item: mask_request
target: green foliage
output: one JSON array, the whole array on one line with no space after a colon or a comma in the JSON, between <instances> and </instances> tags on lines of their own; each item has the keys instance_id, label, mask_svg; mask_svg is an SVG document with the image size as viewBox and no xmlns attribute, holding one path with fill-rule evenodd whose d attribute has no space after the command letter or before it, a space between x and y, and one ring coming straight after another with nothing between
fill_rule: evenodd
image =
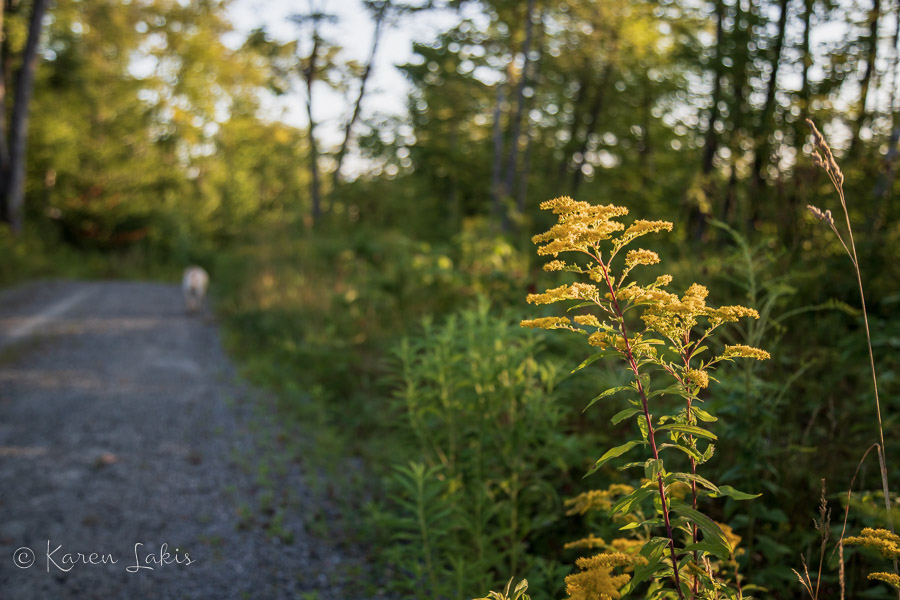
<instances>
[{"instance_id":1,"label":"green foliage","mask_svg":"<svg viewBox=\"0 0 900 600\"><path fill-rule=\"evenodd\" d=\"M405 416L401 431L426 463L418 468L419 487L440 488L440 503L430 502L431 507L447 506L435 528L423 516L414 521L416 496L409 492L410 471L400 470L394 480L397 518L408 525L397 530L398 539L408 542L390 549L392 565L424 564L425 574L434 579L428 597L464 598L509 576L526 571L533 562L529 541L556 518L559 508L557 493L546 481L556 479L567 468L561 461L566 440L559 430L564 414L553 390L561 372L546 357L539 360L540 346L535 336L521 331L510 319L493 314L484 301L476 309L452 315L439 326L426 320L420 334L403 340L397 349L399 386L396 392L397 412ZM407 594L423 586L422 573L413 573L409 580L397 579L395 583ZM419 543L409 542L416 535Z\"/></svg>"}]
</instances>

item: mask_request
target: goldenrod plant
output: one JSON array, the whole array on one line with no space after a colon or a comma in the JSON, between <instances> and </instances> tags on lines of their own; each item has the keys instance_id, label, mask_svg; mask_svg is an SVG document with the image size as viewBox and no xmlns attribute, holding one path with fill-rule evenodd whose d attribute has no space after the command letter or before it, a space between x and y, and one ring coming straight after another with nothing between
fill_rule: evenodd
<instances>
[{"instance_id":1,"label":"goldenrod plant","mask_svg":"<svg viewBox=\"0 0 900 600\"><path fill-rule=\"evenodd\" d=\"M636 220L627 226L619 220L628 214L628 208L612 205L593 205L564 196L540 204L558 216L558 222L548 231L533 238L541 255L554 258L543 269L574 274L578 280L528 297L528 302L539 305L572 300L574 316L547 316L521 321L523 327L567 330L584 336L589 345L599 350L581 363L577 371L606 356L622 361L633 382L602 391L587 406L618 393L628 393L627 407L611 418L613 425L634 418L636 437L603 453L586 476L639 447L644 451L643 459L622 465L620 469L642 468L644 476L640 486L621 496L609 507L609 516L641 514L640 520L632 519L622 529L651 531L628 564L607 553L579 560L582 570L569 588L570 599L585 597L579 580L601 584L594 565L608 565L600 597L623 598L650 580L643 598L743 598L739 579L723 582L709 565L710 558L728 561L735 551L723 528L699 510L705 499L728 496L741 501L755 497L726 485L719 486L698 474L698 468L712 458L716 436L708 427L717 418L699 406L701 393L715 381L711 374L720 363L738 358L768 359L767 351L745 345L728 345L717 355L710 350L711 338L716 328L743 318L759 318L756 310L741 306L710 307L706 304L707 288L694 282L681 296L666 290L673 278L665 274L643 285L630 277L636 268L661 262L653 250L625 248L640 237L673 229L669 221ZM626 565L634 570L633 576L611 575L611 567ZM672 492L686 485L691 491L680 499Z\"/></svg>"}]
</instances>

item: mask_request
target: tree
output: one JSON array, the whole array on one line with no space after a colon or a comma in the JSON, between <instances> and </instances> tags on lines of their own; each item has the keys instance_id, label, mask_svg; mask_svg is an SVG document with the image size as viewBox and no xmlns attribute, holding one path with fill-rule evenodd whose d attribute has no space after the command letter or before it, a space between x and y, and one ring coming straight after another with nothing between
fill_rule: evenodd
<instances>
[{"instance_id":1,"label":"tree","mask_svg":"<svg viewBox=\"0 0 900 600\"><path fill-rule=\"evenodd\" d=\"M37 51L42 29L42 22L50 0L33 0L26 42L21 58L21 64L16 75L14 95L8 131L5 125L5 117L0 120L2 127L0 131L0 206L3 220L9 223L14 232L21 232L23 225L23 215L26 149L29 109L34 86L35 75L38 59ZM6 69L0 69L0 106L6 110L7 97ZM0 26L4 25L4 2L0 6ZM3 56L3 60L8 60L8 56ZM5 45L5 49L8 53L9 47Z\"/></svg>"},{"instance_id":2,"label":"tree","mask_svg":"<svg viewBox=\"0 0 900 600\"><path fill-rule=\"evenodd\" d=\"M314 84L320 79L330 57L337 48L322 36L321 27L323 23L334 23L337 19L334 15L328 14L319 8L310 0L310 9L308 13L294 15L290 19L299 26L310 26L311 49L308 55L300 58L300 72L305 85L305 103L308 120L308 160L310 176L310 193L312 209L311 216L313 224L321 217L321 180L319 162L320 153L315 134L316 122L313 109Z\"/></svg>"},{"instance_id":3,"label":"tree","mask_svg":"<svg viewBox=\"0 0 900 600\"><path fill-rule=\"evenodd\" d=\"M336 183L340 182L342 165L350 143L353 127L359 119L368 81L371 74L374 62L387 19L392 6L391 0L368 0L365 7L373 13L374 29L368 59L359 78L359 87L357 97L352 109L350 117L345 124L343 138L335 159L334 179Z\"/></svg>"}]
</instances>

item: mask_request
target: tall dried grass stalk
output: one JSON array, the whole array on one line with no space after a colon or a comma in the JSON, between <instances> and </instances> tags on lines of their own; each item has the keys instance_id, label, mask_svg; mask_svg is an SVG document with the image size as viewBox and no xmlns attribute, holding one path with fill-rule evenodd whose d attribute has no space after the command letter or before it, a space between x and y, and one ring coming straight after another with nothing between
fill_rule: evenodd
<instances>
[{"instance_id":1,"label":"tall dried grass stalk","mask_svg":"<svg viewBox=\"0 0 900 600\"><path fill-rule=\"evenodd\" d=\"M885 507L890 531L894 533L894 529L884 448L885 444L873 348L865 301L864 289L843 186L844 176L834 157L833 153L821 132L817 128L811 119L805 119L812 131L816 148L814 159L814 164L824 170L838 193L846 223L849 245L845 241L836 227L830 210L823 211L815 206L807 206L815 217L828 223L849 256L854 267L858 284L872 376L877 417L879 438L878 453ZM898 574L898 562L894 559L894 573Z\"/></svg>"}]
</instances>

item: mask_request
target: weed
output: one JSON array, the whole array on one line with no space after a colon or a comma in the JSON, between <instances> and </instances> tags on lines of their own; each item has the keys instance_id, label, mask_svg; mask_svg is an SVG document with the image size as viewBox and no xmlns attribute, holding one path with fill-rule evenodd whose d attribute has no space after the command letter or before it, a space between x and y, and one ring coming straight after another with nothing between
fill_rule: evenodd
<instances>
[{"instance_id":1,"label":"weed","mask_svg":"<svg viewBox=\"0 0 900 600\"><path fill-rule=\"evenodd\" d=\"M540 206L558 215L558 223L545 233L534 237L540 255L553 255L545 270L573 273L582 280L527 297L534 305L577 300L575 317L548 316L522 321L524 327L567 330L583 335L590 346L600 349L575 370L581 369L606 356L624 361L633 383L605 390L588 403L588 407L616 393L629 392L629 406L612 417L613 425L634 418L640 436L605 452L595 463L588 475L639 446L650 450L651 458L623 465L622 469L643 468L645 481L618 499L609 509L610 516L624 515L630 519L624 529L664 530L664 535L643 538L638 554L605 553L579 561L584 571L577 576L593 585L625 595L649 580L648 598L742 597L739 575L730 583L720 578L711 562L733 559L734 547L719 525L698 510L701 497L744 499L755 497L728 486L718 486L697 474L697 467L712 459L716 437L704 424L717 421L715 417L699 407L700 393L716 380L709 374L719 363L737 358L768 359L768 352L742 344L728 345L718 357L706 354L714 329L745 317L760 318L756 310L740 306L709 307L706 303L707 288L695 283L680 297L665 290L673 278L665 274L645 286L628 280L633 268L660 263L659 255L646 249L629 250L618 267L613 263L622 250L639 237L672 229L671 222L638 220L627 227L617 219L629 213L625 207L593 205L562 196ZM689 472L669 470L660 453L673 450L687 456ZM683 407L654 418L650 410L665 410L663 400L680 397ZM563 252L588 257L581 262L567 263L555 258ZM690 503L676 497L675 490L686 484L690 490ZM586 597L584 587L569 585L570 598ZM635 575L610 575L615 566L627 566ZM645 519L641 504L653 501L651 516ZM626 320L627 312L637 312L639 319ZM669 441L657 445L657 435L665 435Z\"/></svg>"}]
</instances>

